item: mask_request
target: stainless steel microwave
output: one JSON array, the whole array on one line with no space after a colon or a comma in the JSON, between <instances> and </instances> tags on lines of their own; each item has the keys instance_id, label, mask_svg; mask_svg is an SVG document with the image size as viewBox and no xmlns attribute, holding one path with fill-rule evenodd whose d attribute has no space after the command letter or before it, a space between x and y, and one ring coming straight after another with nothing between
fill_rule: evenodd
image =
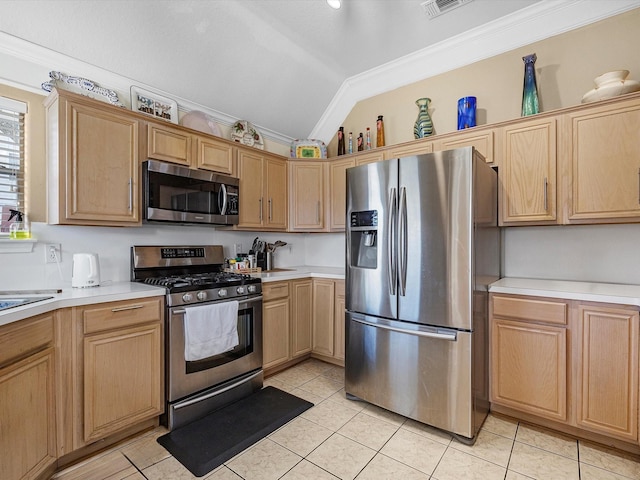
<instances>
[{"instance_id":1,"label":"stainless steel microwave","mask_svg":"<svg viewBox=\"0 0 640 480\"><path fill-rule=\"evenodd\" d=\"M143 218L145 222L157 222L186 224L236 225L239 218L239 180L232 177L153 160L149 160L142 163L143 193Z\"/></svg>"}]
</instances>

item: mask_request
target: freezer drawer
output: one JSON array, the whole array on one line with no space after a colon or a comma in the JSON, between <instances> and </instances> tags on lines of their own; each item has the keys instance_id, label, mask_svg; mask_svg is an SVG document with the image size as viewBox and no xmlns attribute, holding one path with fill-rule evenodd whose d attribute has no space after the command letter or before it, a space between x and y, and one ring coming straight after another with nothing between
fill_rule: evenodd
<instances>
[{"instance_id":1,"label":"freezer drawer","mask_svg":"<svg viewBox=\"0 0 640 480\"><path fill-rule=\"evenodd\" d=\"M345 391L349 394L376 405L429 425L448 431L472 441L488 412L488 402L479 400L477 393L487 391L483 386L478 385L474 365L473 337L476 333L429 327L347 312L345 375ZM480 359L476 359L481 364L485 363Z\"/></svg>"}]
</instances>

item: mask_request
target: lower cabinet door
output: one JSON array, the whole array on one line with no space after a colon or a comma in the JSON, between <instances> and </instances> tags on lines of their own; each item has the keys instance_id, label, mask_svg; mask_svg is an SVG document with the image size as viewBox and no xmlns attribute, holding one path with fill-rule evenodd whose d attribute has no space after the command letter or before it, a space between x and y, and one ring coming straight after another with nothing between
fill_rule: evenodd
<instances>
[{"instance_id":1,"label":"lower cabinet door","mask_svg":"<svg viewBox=\"0 0 640 480\"><path fill-rule=\"evenodd\" d=\"M290 337L289 324L290 326L289 313L290 308L289 297L270 301L263 303L263 368L266 369L283 363L290 359Z\"/></svg>"},{"instance_id":2,"label":"lower cabinet door","mask_svg":"<svg viewBox=\"0 0 640 480\"><path fill-rule=\"evenodd\" d=\"M152 324L88 336L84 338L84 441L89 442L105 437L122 429L161 414L164 407L163 395L162 332L160 322Z\"/></svg>"},{"instance_id":3,"label":"lower cabinet door","mask_svg":"<svg viewBox=\"0 0 640 480\"><path fill-rule=\"evenodd\" d=\"M638 442L638 357L639 319L638 312L623 309L580 305L579 310L579 337L577 345L579 349L577 403L577 424L585 429L629 441Z\"/></svg>"},{"instance_id":4,"label":"lower cabinet door","mask_svg":"<svg viewBox=\"0 0 640 480\"><path fill-rule=\"evenodd\" d=\"M566 328L503 320L499 319L492 322L491 371L491 402L510 407L525 412L563 422L567 422L567 335Z\"/></svg>"},{"instance_id":5,"label":"lower cabinet door","mask_svg":"<svg viewBox=\"0 0 640 480\"><path fill-rule=\"evenodd\" d=\"M56 449L54 383L54 348L50 348L0 370L0 477L7 480L29 479L36 478L56 461Z\"/></svg>"}]
</instances>

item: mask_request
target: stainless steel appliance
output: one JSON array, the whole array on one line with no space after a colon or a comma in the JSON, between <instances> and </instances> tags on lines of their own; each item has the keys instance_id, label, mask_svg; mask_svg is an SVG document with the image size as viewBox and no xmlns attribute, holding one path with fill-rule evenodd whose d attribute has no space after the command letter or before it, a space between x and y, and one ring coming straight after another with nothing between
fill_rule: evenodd
<instances>
[{"instance_id":1,"label":"stainless steel appliance","mask_svg":"<svg viewBox=\"0 0 640 480\"><path fill-rule=\"evenodd\" d=\"M347 170L346 299L346 330L345 387L347 394L457 435L463 441L472 443L488 411L487 327L488 284L500 277L500 236L497 224L497 174L473 148L454 150L372 163Z\"/></svg>"},{"instance_id":2,"label":"stainless steel appliance","mask_svg":"<svg viewBox=\"0 0 640 480\"><path fill-rule=\"evenodd\" d=\"M239 179L153 160L147 160L142 164L143 192L143 219L147 222L157 222L189 224L234 225L238 223L239 215Z\"/></svg>"},{"instance_id":3,"label":"stainless steel appliance","mask_svg":"<svg viewBox=\"0 0 640 480\"><path fill-rule=\"evenodd\" d=\"M165 287L167 291L166 300L165 358L167 407L164 420L170 430L175 429L254 392L262 388L263 381L262 358L262 291L260 278L221 271L224 260L222 246L134 246L131 251L132 271L132 280ZM188 360L185 350L185 318L189 309L222 302L238 302L237 315L238 344L231 350L202 359ZM212 317L211 322L218 321Z\"/></svg>"}]
</instances>

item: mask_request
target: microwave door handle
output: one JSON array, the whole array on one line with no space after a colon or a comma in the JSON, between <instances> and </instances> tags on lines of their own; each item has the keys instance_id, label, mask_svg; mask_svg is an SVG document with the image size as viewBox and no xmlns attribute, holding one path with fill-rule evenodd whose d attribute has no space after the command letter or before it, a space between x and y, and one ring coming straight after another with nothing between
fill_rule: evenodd
<instances>
[{"instance_id":1,"label":"microwave door handle","mask_svg":"<svg viewBox=\"0 0 640 480\"><path fill-rule=\"evenodd\" d=\"M226 215L227 203L228 198L225 184L221 184L221 188L218 195L218 201L220 209L220 214L222 215ZM222 194L222 205L220 205L220 197Z\"/></svg>"}]
</instances>

